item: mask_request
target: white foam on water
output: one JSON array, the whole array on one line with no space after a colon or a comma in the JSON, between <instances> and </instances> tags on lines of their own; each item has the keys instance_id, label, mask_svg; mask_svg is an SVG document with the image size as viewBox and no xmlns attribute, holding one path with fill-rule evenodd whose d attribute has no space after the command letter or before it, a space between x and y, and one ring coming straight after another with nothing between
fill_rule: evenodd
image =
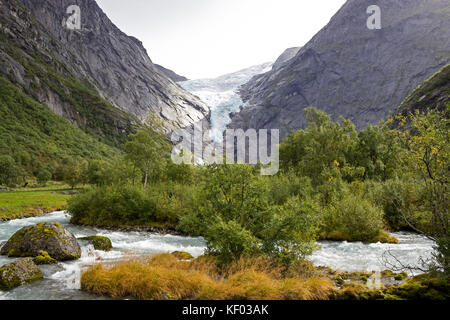
<instances>
[{"instance_id":1,"label":"white foam on water","mask_svg":"<svg viewBox=\"0 0 450 320\"><path fill-rule=\"evenodd\" d=\"M144 232L128 232L112 231L96 228L74 226L69 224L70 216L61 211L46 215L0 223L0 240L7 240L18 230L23 227L46 221L56 221L66 226L77 238L85 236L100 235L110 238L113 245L113 250L108 252L94 250L93 246L86 241L79 241L82 251L82 257L75 261L60 263L56 266L42 267L46 279L31 284L25 285L7 292L0 292L0 299L95 299L99 297L88 295L80 291L80 278L82 270L88 266L100 262L113 262L129 257L138 257L151 256L158 253L177 251L185 251L197 257L204 253L206 243L203 238L195 238ZM327 266L339 271L381 271L387 269L382 259L385 252L389 251L404 264L418 266L420 258L429 258L433 251L434 242L417 234L400 232L392 234L399 239L399 244L385 244L377 243L373 244L341 242L320 242L321 249L316 251L309 259L317 266ZM7 257L0 256L0 266L15 260Z\"/></svg>"},{"instance_id":2,"label":"white foam on water","mask_svg":"<svg viewBox=\"0 0 450 320\"><path fill-rule=\"evenodd\" d=\"M335 270L355 272L360 271L382 271L390 268L390 265L386 264L386 259L390 263L397 267L402 267L396 260L397 258L403 266L421 267L421 258L425 260L430 258L434 250L434 242L423 236L411 233L400 232L391 234L399 240L399 244L385 244L379 243L371 244L367 244L360 242L351 243L347 242L332 242L326 241L320 243L321 249L315 252L309 259L317 266L326 266ZM417 271L409 271L410 274L416 274L421 272ZM393 255L396 259L389 256Z\"/></svg>"}]
</instances>

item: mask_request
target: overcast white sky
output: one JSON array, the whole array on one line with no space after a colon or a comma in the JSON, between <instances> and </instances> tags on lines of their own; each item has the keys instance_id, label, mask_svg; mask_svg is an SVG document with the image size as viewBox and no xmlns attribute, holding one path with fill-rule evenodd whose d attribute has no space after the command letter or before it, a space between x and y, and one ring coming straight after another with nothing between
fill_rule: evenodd
<instances>
[{"instance_id":1,"label":"overcast white sky","mask_svg":"<svg viewBox=\"0 0 450 320\"><path fill-rule=\"evenodd\" d=\"M141 40L146 48L152 61L168 68L191 79L215 77L261 63L273 61L288 47L301 46L310 40L331 18L345 2L345 0L125 0L97 0L98 4L116 25L124 32Z\"/></svg>"}]
</instances>

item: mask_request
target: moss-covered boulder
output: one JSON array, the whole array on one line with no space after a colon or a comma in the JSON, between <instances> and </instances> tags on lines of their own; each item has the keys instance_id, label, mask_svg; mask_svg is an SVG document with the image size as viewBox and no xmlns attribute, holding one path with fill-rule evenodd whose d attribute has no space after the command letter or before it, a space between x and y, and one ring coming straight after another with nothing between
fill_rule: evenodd
<instances>
[{"instance_id":1,"label":"moss-covered boulder","mask_svg":"<svg viewBox=\"0 0 450 320\"><path fill-rule=\"evenodd\" d=\"M93 245L95 250L108 251L112 250L112 243L110 239L106 237L102 236L89 236L91 237L86 237L80 238L80 240L84 240L89 242Z\"/></svg>"},{"instance_id":2,"label":"moss-covered boulder","mask_svg":"<svg viewBox=\"0 0 450 320\"><path fill-rule=\"evenodd\" d=\"M35 225L36 226L25 227L15 233L0 250L0 255L7 255L10 257L35 257L40 256L42 251L47 252L50 257L59 261L63 261L79 259L81 256L81 249L74 235L57 222L46 222Z\"/></svg>"},{"instance_id":3,"label":"moss-covered boulder","mask_svg":"<svg viewBox=\"0 0 450 320\"><path fill-rule=\"evenodd\" d=\"M3 266L0 269L0 289L5 290L9 290L24 284L32 282L43 278L43 274L38 267L31 258L25 258Z\"/></svg>"},{"instance_id":4,"label":"moss-covered boulder","mask_svg":"<svg viewBox=\"0 0 450 320\"><path fill-rule=\"evenodd\" d=\"M38 265L44 265L53 264L57 263L57 260L52 258L48 253L48 252L41 250L38 256L37 256L32 260Z\"/></svg>"},{"instance_id":5,"label":"moss-covered boulder","mask_svg":"<svg viewBox=\"0 0 450 320\"><path fill-rule=\"evenodd\" d=\"M190 260L195 258L189 253L181 251L176 251L171 253L174 257L180 260Z\"/></svg>"},{"instance_id":6,"label":"moss-covered boulder","mask_svg":"<svg viewBox=\"0 0 450 320\"><path fill-rule=\"evenodd\" d=\"M423 274L409 279L401 285L390 288L386 293L390 296L406 300L450 300L450 277L442 273L433 272L433 273Z\"/></svg>"}]
</instances>

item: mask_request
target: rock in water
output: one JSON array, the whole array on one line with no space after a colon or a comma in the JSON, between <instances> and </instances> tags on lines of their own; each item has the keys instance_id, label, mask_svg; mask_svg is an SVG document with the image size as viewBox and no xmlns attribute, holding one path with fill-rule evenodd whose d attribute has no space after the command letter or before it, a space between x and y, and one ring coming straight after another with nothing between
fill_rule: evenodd
<instances>
[{"instance_id":1,"label":"rock in water","mask_svg":"<svg viewBox=\"0 0 450 320\"><path fill-rule=\"evenodd\" d=\"M80 238L80 240L84 240L89 242L93 245L95 250L110 251L112 248L112 243L110 239L106 237L102 236L92 236L88 237Z\"/></svg>"},{"instance_id":2,"label":"rock in water","mask_svg":"<svg viewBox=\"0 0 450 320\"><path fill-rule=\"evenodd\" d=\"M57 222L45 222L32 226L23 228L14 234L1 249L0 254L3 255L7 255L10 257L36 257L40 255L42 251L46 251L52 258L59 261L63 261L79 259L81 256L81 249L74 235Z\"/></svg>"},{"instance_id":3,"label":"rock in water","mask_svg":"<svg viewBox=\"0 0 450 320\"><path fill-rule=\"evenodd\" d=\"M191 260L195 258L189 253L181 251L176 251L171 253L173 256L179 260Z\"/></svg>"},{"instance_id":4,"label":"rock in water","mask_svg":"<svg viewBox=\"0 0 450 320\"><path fill-rule=\"evenodd\" d=\"M14 262L4 266L0 268L0 289L5 290L9 290L24 284L32 282L43 278L43 274L38 267L31 258L26 258Z\"/></svg>"}]
</instances>

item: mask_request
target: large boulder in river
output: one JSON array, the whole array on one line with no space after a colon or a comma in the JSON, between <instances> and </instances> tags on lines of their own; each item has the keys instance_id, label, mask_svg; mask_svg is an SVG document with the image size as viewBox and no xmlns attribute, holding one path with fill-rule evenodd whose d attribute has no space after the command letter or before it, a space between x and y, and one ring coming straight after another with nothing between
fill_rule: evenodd
<instances>
[{"instance_id":1,"label":"large boulder in river","mask_svg":"<svg viewBox=\"0 0 450 320\"><path fill-rule=\"evenodd\" d=\"M44 222L36 225L35 226L25 227L15 233L0 250L0 255L7 255L10 257L36 257L40 255L42 251L47 252L54 260L63 261L79 259L81 256L81 249L74 235L68 231L65 227L56 222Z\"/></svg>"},{"instance_id":2,"label":"large boulder in river","mask_svg":"<svg viewBox=\"0 0 450 320\"><path fill-rule=\"evenodd\" d=\"M3 266L0 269L0 289L5 290L9 290L24 284L32 282L43 278L43 274L38 267L31 258L26 258L11 263Z\"/></svg>"}]
</instances>

